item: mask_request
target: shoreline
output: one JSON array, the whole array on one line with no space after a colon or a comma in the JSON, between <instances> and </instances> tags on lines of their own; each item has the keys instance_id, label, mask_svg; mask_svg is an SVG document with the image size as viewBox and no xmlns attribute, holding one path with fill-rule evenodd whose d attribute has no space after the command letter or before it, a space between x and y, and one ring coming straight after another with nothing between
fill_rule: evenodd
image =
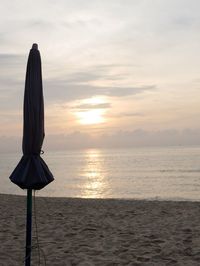
<instances>
[{"instance_id":1,"label":"shoreline","mask_svg":"<svg viewBox=\"0 0 200 266\"><path fill-rule=\"evenodd\" d=\"M169 265L200 265L200 202L177 201L159 201L108 199L59 198L48 197L38 197L36 194L36 214L40 246L45 253L47 265L58 266L68 266L72 265L87 266L142 265L156 265L160 266ZM4 266L15 266L23 265L25 238L26 204L26 196L0 194L0 240L2 244L0 251L0 265ZM33 249L32 258L33 266L38 264L37 249ZM36 242L34 211L33 207L33 246Z\"/></svg>"},{"instance_id":2,"label":"shoreline","mask_svg":"<svg viewBox=\"0 0 200 266\"><path fill-rule=\"evenodd\" d=\"M130 201L130 202L134 201L139 202L137 201L146 202L178 202L185 202L200 203L200 200L195 199L183 198L161 198L157 197L153 198L131 198L110 198L112 197L104 198L98 198L74 197L68 197L60 196L62 197L54 196L48 196L44 195L44 196L35 194L36 198L56 199L65 200L69 199L70 200L100 200L111 201L109 200L118 201ZM26 198L26 195L15 194L11 194L5 193L0 192L0 196L3 195L7 196L22 197ZM31 195L34 196L34 194Z\"/></svg>"}]
</instances>

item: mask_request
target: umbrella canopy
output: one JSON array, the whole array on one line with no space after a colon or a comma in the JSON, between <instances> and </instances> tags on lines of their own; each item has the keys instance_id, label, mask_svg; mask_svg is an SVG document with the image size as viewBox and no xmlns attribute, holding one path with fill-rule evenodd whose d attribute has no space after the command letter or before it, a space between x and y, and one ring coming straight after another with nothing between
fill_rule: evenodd
<instances>
[{"instance_id":1,"label":"umbrella canopy","mask_svg":"<svg viewBox=\"0 0 200 266\"><path fill-rule=\"evenodd\" d=\"M11 175L10 180L21 188L24 189L33 189L37 190L41 189L47 185L54 180L53 176L48 167L44 161L40 156L43 142L45 134L44 131L44 109L43 94L42 79L41 62L40 53L38 49L37 44L33 44L32 48L30 51L27 65L25 86L24 99L24 114L23 137L23 145L22 143L23 156Z\"/></svg>"}]
</instances>

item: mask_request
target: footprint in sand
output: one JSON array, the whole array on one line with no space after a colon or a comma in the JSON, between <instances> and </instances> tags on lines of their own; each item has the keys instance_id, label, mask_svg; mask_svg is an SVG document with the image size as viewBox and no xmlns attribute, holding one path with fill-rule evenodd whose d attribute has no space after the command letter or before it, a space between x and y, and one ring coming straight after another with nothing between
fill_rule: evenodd
<instances>
[{"instance_id":1,"label":"footprint in sand","mask_svg":"<svg viewBox=\"0 0 200 266\"><path fill-rule=\"evenodd\" d=\"M147 262L151 259L148 257L137 257L137 261L140 262Z\"/></svg>"}]
</instances>

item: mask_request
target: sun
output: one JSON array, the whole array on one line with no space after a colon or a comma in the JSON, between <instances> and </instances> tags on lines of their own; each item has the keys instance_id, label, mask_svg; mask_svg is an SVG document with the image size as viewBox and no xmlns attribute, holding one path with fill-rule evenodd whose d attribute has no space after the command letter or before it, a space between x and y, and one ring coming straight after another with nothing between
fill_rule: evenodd
<instances>
[{"instance_id":1,"label":"sun","mask_svg":"<svg viewBox=\"0 0 200 266\"><path fill-rule=\"evenodd\" d=\"M76 113L77 116L80 124L86 125L99 124L104 122L104 116L103 118L104 111L100 109L91 109L93 110L81 111Z\"/></svg>"},{"instance_id":2,"label":"sun","mask_svg":"<svg viewBox=\"0 0 200 266\"><path fill-rule=\"evenodd\" d=\"M105 97L101 97L95 96L97 97L92 97L81 101L76 105L74 114L76 115L77 121L79 124L86 125L100 124L105 122L107 120L105 119L106 109L108 107L105 107L107 103Z\"/></svg>"},{"instance_id":3,"label":"sun","mask_svg":"<svg viewBox=\"0 0 200 266\"><path fill-rule=\"evenodd\" d=\"M90 97L92 98L85 99L80 102L79 103L78 107L75 113L78 123L84 125L89 125L100 124L105 122L105 115L106 111L105 108L106 100L102 97Z\"/></svg>"}]
</instances>

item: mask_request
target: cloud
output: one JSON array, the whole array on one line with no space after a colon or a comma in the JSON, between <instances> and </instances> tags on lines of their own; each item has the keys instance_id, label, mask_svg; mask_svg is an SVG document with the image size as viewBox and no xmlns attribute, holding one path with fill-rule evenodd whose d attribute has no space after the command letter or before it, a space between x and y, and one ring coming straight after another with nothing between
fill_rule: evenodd
<instances>
[{"instance_id":1,"label":"cloud","mask_svg":"<svg viewBox=\"0 0 200 266\"><path fill-rule=\"evenodd\" d=\"M0 69L0 100L1 110L5 108L6 109L10 109L8 108L15 109L17 105L18 107L19 95L21 96L24 88L24 82L23 78L25 78L26 60L25 56L24 55L10 54L2 54L1 52L0 57L0 62L1 60Z\"/></svg>"},{"instance_id":2,"label":"cloud","mask_svg":"<svg viewBox=\"0 0 200 266\"><path fill-rule=\"evenodd\" d=\"M46 29L53 28L55 27L55 23L52 21L47 20L43 19L31 19L27 21L27 19L25 24L24 21L20 21L22 22L22 25L26 25L27 28L33 27L34 28L39 28L39 29L43 28L44 30Z\"/></svg>"},{"instance_id":3,"label":"cloud","mask_svg":"<svg viewBox=\"0 0 200 266\"><path fill-rule=\"evenodd\" d=\"M17 79L10 77L12 78L1 78L0 76L0 113L4 113L12 111L18 111L22 109L23 98L24 90L24 82L18 81Z\"/></svg>"},{"instance_id":4,"label":"cloud","mask_svg":"<svg viewBox=\"0 0 200 266\"><path fill-rule=\"evenodd\" d=\"M12 152L21 152L22 150L22 138L11 136L10 137L4 136L0 136L0 151L1 153Z\"/></svg>"},{"instance_id":5,"label":"cloud","mask_svg":"<svg viewBox=\"0 0 200 266\"><path fill-rule=\"evenodd\" d=\"M179 27L180 28L185 28L183 29L189 28L195 25L196 19L194 17L184 16L180 16L175 18L172 20L172 25L175 26Z\"/></svg>"},{"instance_id":6,"label":"cloud","mask_svg":"<svg viewBox=\"0 0 200 266\"><path fill-rule=\"evenodd\" d=\"M108 96L121 97L130 96L142 93L147 91L151 91L156 89L156 86L154 85L149 85L149 86L133 87L112 87L108 88L107 94Z\"/></svg>"},{"instance_id":7,"label":"cloud","mask_svg":"<svg viewBox=\"0 0 200 266\"><path fill-rule=\"evenodd\" d=\"M80 72L76 72L68 75L67 80L68 83L79 83L93 81L100 79L103 76L98 73L94 73L93 71L87 72L83 72L84 71Z\"/></svg>"},{"instance_id":8,"label":"cloud","mask_svg":"<svg viewBox=\"0 0 200 266\"><path fill-rule=\"evenodd\" d=\"M6 77L7 79L15 81L21 79L25 76L26 62L27 59L25 55L18 54L4 53L6 54L0 53L0 62L1 60L0 69L0 80L5 80Z\"/></svg>"},{"instance_id":9,"label":"cloud","mask_svg":"<svg viewBox=\"0 0 200 266\"><path fill-rule=\"evenodd\" d=\"M108 81L116 81L123 80L126 78L124 73L119 73L121 67L122 68L124 69L128 68L137 67L139 66L130 65L110 64L106 64L102 65L97 65L88 67L86 68L88 69L79 71L72 73L67 73L67 82L69 83L82 84L86 84L89 82L98 81L100 80L105 82ZM113 71L118 73L114 75Z\"/></svg>"},{"instance_id":10,"label":"cloud","mask_svg":"<svg viewBox=\"0 0 200 266\"><path fill-rule=\"evenodd\" d=\"M0 59L2 64L3 62L3 66L8 65L21 65L22 61L22 60L24 57L24 55L14 54L0 53Z\"/></svg>"},{"instance_id":11,"label":"cloud","mask_svg":"<svg viewBox=\"0 0 200 266\"><path fill-rule=\"evenodd\" d=\"M92 109L106 109L111 108L111 104L109 103L101 103L97 104L82 104L71 107L73 109L85 110Z\"/></svg>"},{"instance_id":12,"label":"cloud","mask_svg":"<svg viewBox=\"0 0 200 266\"><path fill-rule=\"evenodd\" d=\"M190 145L200 145L200 129L191 129L177 130L173 129L158 131L149 131L141 129L131 131L125 131L121 130L111 134L106 133L95 137L90 135L89 133L85 133L77 131L67 134L50 135L46 135L44 146L43 150L59 150L76 149L99 148L125 148L149 146L177 146L181 145L185 146ZM2 152L21 151L21 137L12 137L0 136L0 151Z\"/></svg>"},{"instance_id":13,"label":"cloud","mask_svg":"<svg viewBox=\"0 0 200 266\"><path fill-rule=\"evenodd\" d=\"M129 86L131 87L121 86L106 86L104 87L92 85L86 85L84 84L80 85L75 83L71 83L67 80L63 80L51 79L53 80L48 80L44 81L44 86L45 90L49 90L45 93L47 94L47 99L51 102L53 101L58 102L56 101L62 102L71 101L80 99L89 98L98 95L103 95L113 97L121 97L132 96L134 95L143 93L147 91L151 91L156 89L156 85L143 86L139 87Z\"/></svg>"},{"instance_id":14,"label":"cloud","mask_svg":"<svg viewBox=\"0 0 200 266\"><path fill-rule=\"evenodd\" d=\"M199 137L200 133L200 129L194 129L174 130L176 129L157 131L149 131L141 129L131 131L125 131L121 130L111 134L106 133L101 135L97 137L94 137L87 133L75 132L71 134L63 135L55 135L47 136L45 145L46 149L68 149L97 148L125 148L149 146L169 146L173 145L177 146L182 145L200 145L200 141Z\"/></svg>"},{"instance_id":15,"label":"cloud","mask_svg":"<svg viewBox=\"0 0 200 266\"><path fill-rule=\"evenodd\" d=\"M43 80L45 98L47 102L51 103L64 102L87 98L97 95L104 95L112 97L122 97L129 96L145 92L157 88L154 85L137 87L133 86L120 86L117 81L124 78L120 74L116 75L112 73L113 70L124 66L125 65L105 64L90 67L85 70L77 71L73 73L66 73L67 78L63 79L64 74L58 78L46 79ZM1 108L9 109L13 110L20 107L20 103L19 96L23 98L24 83L27 59L27 55L24 54L0 53L0 59L2 63L0 66L0 100ZM110 86L103 86L91 85L92 82L95 82L99 80L104 80L105 85L114 80L116 85ZM93 106L92 108L107 108L111 106L102 105L100 106ZM82 106L82 108L90 108L89 106ZM34 23L38 24L37 19Z\"/></svg>"},{"instance_id":16,"label":"cloud","mask_svg":"<svg viewBox=\"0 0 200 266\"><path fill-rule=\"evenodd\" d=\"M118 117L116 118L123 117L136 117L140 116L138 117L146 116L142 113L136 112L130 112L128 113L121 113L109 115L109 117Z\"/></svg>"}]
</instances>

